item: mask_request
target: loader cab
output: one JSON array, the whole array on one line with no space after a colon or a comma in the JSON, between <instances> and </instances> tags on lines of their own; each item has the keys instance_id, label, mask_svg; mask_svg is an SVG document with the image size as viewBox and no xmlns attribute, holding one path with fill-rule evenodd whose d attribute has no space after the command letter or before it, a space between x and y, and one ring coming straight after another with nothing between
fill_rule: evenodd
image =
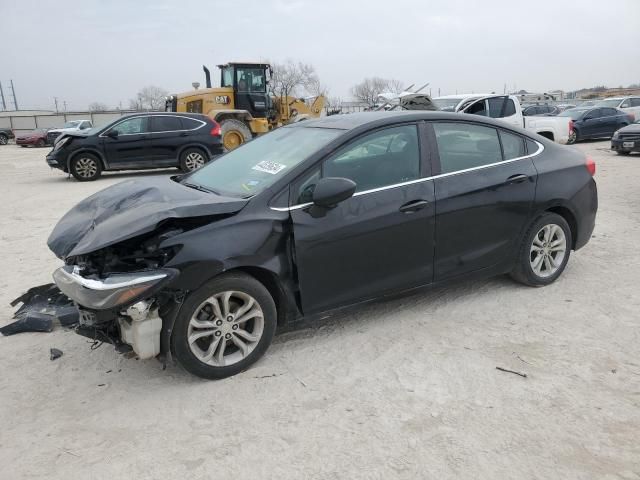
<instances>
[{"instance_id":1,"label":"loader cab","mask_svg":"<svg viewBox=\"0 0 640 480\"><path fill-rule=\"evenodd\" d=\"M245 110L249 111L254 118L261 118L268 117L268 113L271 108L271 102L267 92L267 85L271 72L271 68L269 64L249 63L229 63L227 64L218 66L221 72L221 87L225 87L232 88L234 92L233 104L235 109Z\"/></svg>"}]
</instances>

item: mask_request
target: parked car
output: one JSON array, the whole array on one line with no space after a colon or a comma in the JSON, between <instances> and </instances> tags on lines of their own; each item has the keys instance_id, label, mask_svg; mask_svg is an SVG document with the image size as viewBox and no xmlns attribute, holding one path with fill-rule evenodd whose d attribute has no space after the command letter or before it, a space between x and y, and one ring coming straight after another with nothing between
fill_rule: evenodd
<instances>
[{"instance_id":1,"label":"parked car","mask_svg":"<svg viewBox=\"0 0 640 480\"><path fill-rule=\"evenodd\" d=\"M89 130L89 129L93 128L92 122L89 120L74 120L66 122L62 128L57 128L49 129L48 132L47 143L51 145L55 144L55 141L62 135L66 133L80 132Z\"/></svg>"},{"instance_id":2,"label":"parked car","mask_svg":"<svg viewBox=\"0 0 640 480\"><path fill-rule=\"evenodd\" d=\"M568 120L552 117L527 117L523 115L521 106L517 97L512 95L478 94L463 94L438 97L432 100L440 110L480 115L502 120L510 125L524 128L558 143L564 144L568 142L570 131Z\"/></svg>"},{"instance_id":3,"label":"parked car","mask_svg":"<svg viewBox=\"0 0 640 480\"><path fill-rule=\"evenodd\" d=\"M203 114L165 113L145 113L124 116L102 128L89 130L85 132L67 132L55 144L54 148L46 157L47 165L70 173L79 181L97 180L103 171L126 170L171 167L178 167L186 172L200 167L213 157L222 153L221 132L219 124Z\"/></svg>"},{"instance_id":4,"label":"parked car","mask_svg":"<svg viewBox=\"0 0 640 480\"><path fill-rule=\"evenodd\" d=\"M559 109L560 112L573 108L577 107L576 106L575 104L559 104L555 106Z\"/></svg>"},{"instance_id":5,"label":"parked car","mask_svg":"<svg viewBox=\"0 0 640 480\"><path fill-rule=\"evenodd\" d=\"M635 123L628 125L614 132L611 142L611 149L622 155L627 155L632 152L640 152L640 120L636 120Z\"/></svg>"},{"instance_id":6,"label":"parked car","mask_svg":"<svg viewBox=\"0 0 640 480\"><path fill-rule=\"evenodd\" d=\"M622 111L628 114L632 114L636 118L640 118L640 96L629 96L627 97L620 97L610 98L602 100L595 102L595 106L600 107L605 107L614 108Z\"/></svg>"},{"instance_id":7,"label":"parked car","mask_svg":"<svg viewBox=\"0 0 640 480\"><path fill-rule=\"evenodd\" d=\"M522 114L525 116L534 116L539 115L552 116L557 115L561 111L558 107L551 105L530 105L522 108Z\"/></svg>"},{"instance_id":8,"label":"parked car","mask_svg":"<svg viewBox=\"0 0 640 480\"><path fill-rule=\"evenodd\" d=\"M14 132L9 128L0 128L0 145L7 145L9 141L9 140L14 138Z\"/></svg>"},{"instance_id":9,"label":"parked car","mask_svg":"<svg viewBox=\"0 0 640 480\"><path fill-rule=\"evenodd\" d=\"M48 146L47 129L35 129L33 131L16 136L16 145L20 145L22 147L32 146L41 147Z\"/></svg>"},{"instance_id":10,"label":"parked car","mask_svg":"<svg viewBox=\"0 0 640 480\"><path fill-rule=\"evenodd\" d=\"M114 343L120 351L133 351L141 358L173 356L191 373L206 378L222 378L241 372L266 352L278 325L283 326L349 306L423 286L434 286L464 278L509 273L518 281L531 286L550 285L563 273L571 251L581 249L591 238L597 207L594 162L578 150L563 148L528 131L484 117L437 112L398 112L337 115L284 126L251 141L197 170L181 176L132 179L107 188L80 202L58 222L47 244L65 264L53 273L58 288L81 308L79 333Z\"/></svg>"},{"instance_id":11,"label":"parked car","mask_svg":"<svg viewBox=\"0 0 640 480\"><path fill-rule=\"evenodd\" d=\"M615 131L635 121L633 116L615 108L597 107L589 107L587 108L574 108L560 113L557 117L567 118L571 118L571 133L568 144L571 144L584 139L607 138L611 138Z\"/></svg>"}]
</instances>

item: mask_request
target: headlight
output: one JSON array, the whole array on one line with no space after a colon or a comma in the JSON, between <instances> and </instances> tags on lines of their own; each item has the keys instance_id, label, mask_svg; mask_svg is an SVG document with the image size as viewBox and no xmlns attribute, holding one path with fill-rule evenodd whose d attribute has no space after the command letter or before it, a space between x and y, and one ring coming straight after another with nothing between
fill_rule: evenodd
<instances>
[{"instance_id":1,"label":"headlight","mask_svg":"<svg viewBox=\"0 0 640 480\"><path fill-rule=\"evenodd\" d=\"M53 279L60 290L67 296L81 305L90 309L103 310L115 308L128 303L141 297L146 294L150 295L153 289L165 280L175 276L176 270L159 270L142 272L113 274L98 280L82 277L77 270L77 267L66 266L56 269L53 275Z\"/></svg>"},{"instance_id":2,"label":"headlight","mask_svg":"<svg viewBox=\"0 0 640 480\"><path fill-rule=\"evenodd\" d=\"M54 150L58 150L61 148L71 140L71 139L72 138L67 136L55 141L54 142L55 145Z\"/></svg>"},{"instance_id":3,"label":"headlight","mask_svg":"<svg viewBox=\"0 0 640 480\"><path fill-rule=\"evenodd\" d=\"M613 137L611 138L615 138L614 139L619 137L619 131L616 131L613 133Z\"/></svg>"}]
</instances>

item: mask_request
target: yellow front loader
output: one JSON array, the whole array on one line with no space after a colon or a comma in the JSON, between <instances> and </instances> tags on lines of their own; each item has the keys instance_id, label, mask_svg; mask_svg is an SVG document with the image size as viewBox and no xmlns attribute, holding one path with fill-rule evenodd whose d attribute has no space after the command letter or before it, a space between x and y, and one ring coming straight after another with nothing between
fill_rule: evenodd
<instances>
[{"instance_id":1,"label":"yellow front loader","mask_svg":"<svg viewBox=\"0 0 640 480\"><path fill-rule=\"evenodd\" d=\"M288 123L320 117L325 104L325 97L321 95L305 99L287 96L275 96L268 92L268 81L271 75L271 68L269 64L259 63L230 63L219 66L221 74L220 87L212 88L209 70L205 66L206 88L199 89L196 82L193 91L168 96L166 104L166 111L203 113L221 124L222 139L225 149L230 150L250 140L253 136L261 134Z\"/></svg>"}]
</instances>

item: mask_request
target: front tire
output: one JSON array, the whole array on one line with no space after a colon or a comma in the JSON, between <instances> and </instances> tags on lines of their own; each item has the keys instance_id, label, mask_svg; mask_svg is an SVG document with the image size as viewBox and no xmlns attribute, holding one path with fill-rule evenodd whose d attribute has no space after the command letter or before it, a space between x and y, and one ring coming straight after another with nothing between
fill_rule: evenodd
<instances>
[{"instance_id":1,"label":"front tire","mask_svg":"<svg viewBox=\"0 0 640 480\"><path fill-rule=\"evenodd\" d=\"M172 347L178 362L189 372L204 379L222 379L236 374L244 370L259 359L267 350L275 333L277 321L277 314L274 301L266 288L254 278L242 273L226 273L214 279L187 296L174 325L172 340Z\"/></svg>"},{"instance_id":2,"label":"front tire","mask_svg":"<svg viewBox=\"0 0 640 480\"><path fill-rule=\"evenodd\" d=\"M8 143L8 136L4 134L0 134L0 145L7 145Z\"/></svg>"},{"instance_id":3,"label":"front tire","mask_svg":"<svg viewBox=\"0 0 640 480\"><path fill-rule=\"evenodd\" d=\"M554 213L547 212L538 218L530 227L525 235L521 245L515 267L511 274L515 280L526 285L538 287L551 284L562 274L568 261L573 240L569 225L563 217Z\"/></svg>"},{"instance_id":4,"label":"front tire","mask_svg":"<svg viewBox=\"0 0 640 480\"><path fill-rule=\"evenodd\" d=\"M234 119L229 119L221 121L221 135L224 148L228 151L232 150L252 139L252 134L250 129L244 122Z\"/></svg>"},{"instance_id":5,"label":"front tire","mask_svg":"<svg viewBox=\"0 0 640 480\"><path fill-rule=\"evenodd\" d=\"M102 166L100 161L97 156L89 153L80 153L73 158L70 163L70 172L77 180L82 182L95 180L100 177L102 170Z\"/></svg>"}]
</instances>

